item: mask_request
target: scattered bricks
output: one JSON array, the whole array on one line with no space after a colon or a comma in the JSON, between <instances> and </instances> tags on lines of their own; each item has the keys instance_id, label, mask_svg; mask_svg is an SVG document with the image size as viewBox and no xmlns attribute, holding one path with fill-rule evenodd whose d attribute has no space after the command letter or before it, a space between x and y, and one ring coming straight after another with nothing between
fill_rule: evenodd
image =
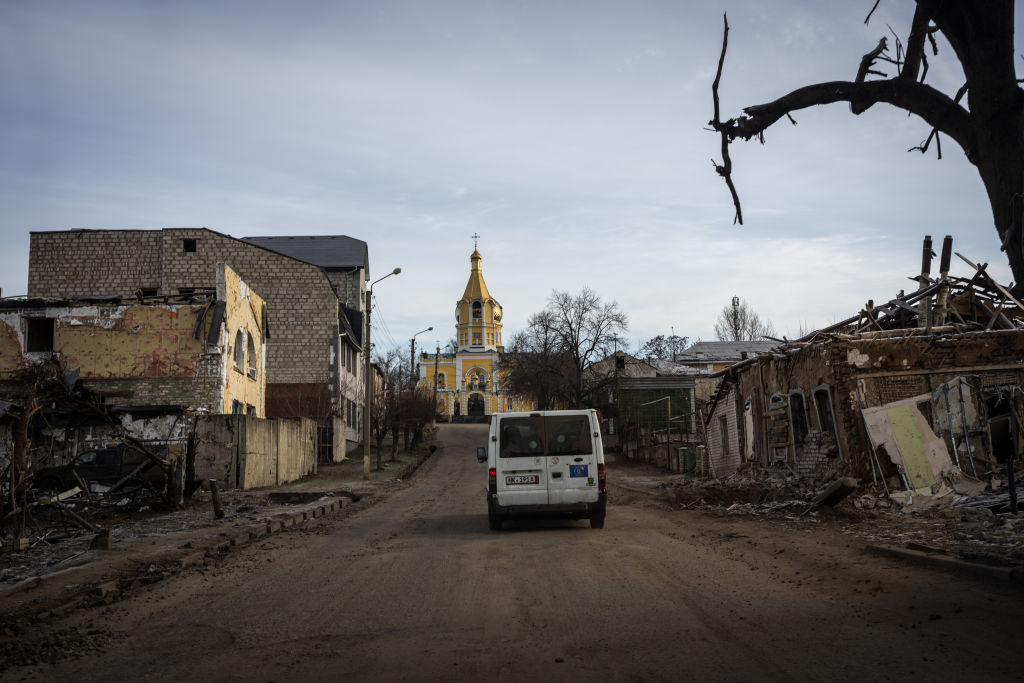
<instances>
[{"instance_id":1,"label":"scattered bricks","mask_svg":"<svg viewBox=\"0 0 1024 683\"><path fill-rule=\"evenodd\" d=\"M183 569L190 567L199 566L205 564L206 555L206 551L198 551L186 555L180 558L179 561L180 567Z\"/></svg>"},{"instance_id":2,"label":"scattered bricks","mask_svg":"<svg viewBox=\"0 0 1024 683\"><path fill-rule=\"evenodd\" d=\"M244 528L240 529L235 529L229 532L225 532L224 534L228 539L230 546L239 546L247 544L250 540L250 534L248 528Z\"/></svg>"},{"instance_id":3,"label":"scattered bricks","mask_svg":"<svg viewBox=\"0 0 1024 683\"><path fill-rule=\"evenodd\" d=\"M266 532L268 535L276 532L283 528L281 520L274 519L266 521Z\"/></svg>"},{"instance_id":4,"label":"scattered bricks","mask_svg":"<svg viewBox=\"0 0 1024 683\"><path fill-rule=\"evenodd\" d=\"M90 544L90 549L111 550L113 546L111 533L110 529L103 529L93 538Z\"/></svg>"},{"instance_id":5,"label":"scattered bricks","mask_svg":"<svg viewBox=\"0 0 1024 683\"><path fill-rule=\"evenodd\" d=\"M121 594L121 589L118 581L115 580L99 584L96 588L96 592L100 598L106 604L110 604L120 598Z\"/></svg>"},{"instance_id":6,"label":"scattered bricks","mask_svg":"<svg viewBox=\"0 0 1024 683\"><path fill-rule=\"evenodd\" d=\"M260 524L258 525L252 525L246 528L248 531L249 540L254 541L269 534L266 525Z\"/></svg>"},{"instance_id":7,"label":"scattered bricks","mask_svg":"<svg viewBox=\"0 0 1024 683\"><path fill-rule=\"evenodd\" d=\"M29 549L30 539L26 538L20 538L16 539L12 539L10 542L3 545L3 550L13 552L23 551Z\"/></svg>"},{"instance_id":8,"label":"scattered bricks","mask_svg":"<svg viewBox=\"0 0 1024 683\"><path fill-rule=\"evenodd\" d=\"M276 519L280 522L281 528L288 528L294 525L295 521L294 516L290 515L281 515Z\"/></svg>"}]
</instances>

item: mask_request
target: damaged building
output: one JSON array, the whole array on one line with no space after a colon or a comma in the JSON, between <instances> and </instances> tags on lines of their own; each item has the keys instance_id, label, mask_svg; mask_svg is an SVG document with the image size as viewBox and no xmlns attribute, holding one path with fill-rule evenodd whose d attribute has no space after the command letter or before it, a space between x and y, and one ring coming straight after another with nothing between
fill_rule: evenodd
<instances>
[{"instance_id":1,"label":"damaged building","mask_svg":"<svg viewBox=\"0 0 1024 683\"><path fill-rule=\"evenodd\" d=\"M254 237L239 239L207 229L168 229L152 230L74 230L31 233L28 296L41 299L60 299L72 297L114 296L126 299L190 295L212 289L211 275L217 262L225 262L267 300L268 324L273 331L266 343L265 413L269 417L307 417L317 422L317 452L320 463L341 460L361 439L363 300L369 269L367 244L343 235L306 237Z\"/></svg>"},{"instance_id":2,"label":"damaged building","mask_svg":"<svg viewBox=\"0 0 1024 683\"><path fill-rule=\"evenodd\" d=\"M12 383L18 372L35 364L57 360L63 368L76 373L77 382L97 397L124 407L180 406L183 411L209 413L242 413L258 417L265 417L267 316L267 304L228 265L217 263L214 290L185 296L128 300L117 296L70 299L0 299L0 393L6 398L17 398L24 388Z\"/></svg>"},{"instance_id":3,"label":"damaged building","mask_svg":"<svg viewBox=\"0 0 1024 683\"><path fill-rule=\"evenodd\" d=\"M0 299L0 464L5 515L0 536L10 524L19 529L32 525L30 506L64 506L63 500L85 495L92 507L127 496L152 496L177 506L201 483L214 478L226 487L255 488L297 479L316 471L315 422L307 418L266 418L268 304L227 264L217 263L210 278L215 288L186 294L54 299ZM65 513L90 530L89 523L62 507Z\"/></svg>"},{"instance_id":4,"label":"damaged building","mask_svg":"<svg viewBox=\"0 0 1024 683\"><path fill-rule=\"evenodd\" d=\"M792 341L778 342L772 351L747 358L716 374L722 379L705 416L708 468L714 476L727 476L742 469L774 469L806 477L823 471L848 472L891 489L928 494L939 490L945 477L959 473L978 479L1023 453L1022 424L1024 407L1024 306L980 267L964 259L976 272L968 279L948 275L952 239L946 237L939 278L930 277L931 240L927 239L918 291L900 294L882 305L871 301L855 316Z\"/></svg>"}]
</instances>

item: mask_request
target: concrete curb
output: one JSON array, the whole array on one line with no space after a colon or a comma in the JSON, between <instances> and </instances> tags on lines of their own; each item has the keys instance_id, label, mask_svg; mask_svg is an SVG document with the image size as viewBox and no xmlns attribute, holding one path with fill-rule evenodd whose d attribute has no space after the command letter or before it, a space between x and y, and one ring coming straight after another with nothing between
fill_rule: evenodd
<instances>
[{"instance_id":1,"label":"concrete curb","mask_svg":"<svg viewBox=\"0 0 1024 683\"><path fill-rule=\"evenodd\" d=\"M960 573L982 578L1013 582L1024 585L1024 568L1018 567L1002 567L965 561L948 555L887 546L867 545L866 550L871 553L938 569Z\"/></svg>"},{"instance_id":2,"label":"concrete curb","mask_svg":"<svg viewBox=\"0 0 1024 683\"><path fill-rule=\"evenodd\" d=\"M170 549L166 547L147 553L129 545L109 551L97 551L94 561L29 578L14 585L0 590L0 615L7 617L44 617L61 615L83 604L112 601L121 598L137 579L121 576L144 567L168 567L172 571L148 576L145 584L150 585L178 571L204 565L208 560L280 532L304 525L308 521L336 514L346 507L340 498L323 499L329 497L328 491L321 498L309 503L288 506L249 523L225 528L211 527L165 537L176 546ZM400 467L389 480L409 478L430 456L429 452ZM375 500L371 497L363 495L360 500Z\"/></svg>"}]
</instances>

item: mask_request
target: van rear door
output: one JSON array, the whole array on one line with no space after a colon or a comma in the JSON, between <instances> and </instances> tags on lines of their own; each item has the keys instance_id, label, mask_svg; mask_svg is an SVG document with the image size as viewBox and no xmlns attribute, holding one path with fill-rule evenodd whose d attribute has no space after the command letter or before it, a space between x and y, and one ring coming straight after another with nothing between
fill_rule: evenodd
<instances>
[{"instance_id":1,"label":"van rear door","mask_svg":"<svg viewBox=\"0 0 1024 683\"><path fill-rule=\"evenodd\" d=\"M597 501L599 497L598 476L598 454L600 446L599 435L595 437L591 413L579 413L564 415L547 415L545 421L549 486L549 502L553 504L564 504Z\"/></svg>"},{"instance_id":2,"label":"van rear door","mask_svg":"<svg viewBox=\"0 0 1024 683\"><path fill-rule=\"evenodd\" d=\"M503 506L534 505L548 504L547 472L546 459L544 453L544 420L540 415L531 416L523 415L499 418L497 429L497 455L495 462L498 503Z\"/></svg>"}]
</instances>

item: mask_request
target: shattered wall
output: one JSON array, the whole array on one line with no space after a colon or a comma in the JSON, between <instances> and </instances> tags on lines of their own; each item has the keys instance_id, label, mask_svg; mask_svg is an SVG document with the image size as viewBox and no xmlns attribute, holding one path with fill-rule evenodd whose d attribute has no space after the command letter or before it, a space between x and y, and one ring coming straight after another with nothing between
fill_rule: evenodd
<instances>
[{"instance_id":1,"label":"shattered wall","mask_svg":"<svg viewBox=\"0 0 1024 683\"><path fill-rule=\"evenodd\" d=\"M799 474L808 474L839 459L847 460L853 472L871 474L870 445L867 441L861 409L891 404L932 392L957 376L969 376L980 386L1008 385L1024 383L1024 330L1009 330L923 336L914 330L862 335L856 339L841 335L744 362L726 372L735 384L734 392L718 399L706 424L712 458L723 459L722 446L710 443L710 438L721 417L744 415L744 406L749 404L750 420L735 419L738 441L753 445L755 459L760 465L786 467Z\"/></svg>"},{"instance_id":2,"label":"shattered wall","mask_svg":"<svg viewBox=\"0 0 1024 683\"><path fill-rule=\"evenodd\" d=\"M119 405L178 405L214 413L232 412L235 405L251 406L254 414L262 417L265 407L265 347L262 330L266 316L266 304L241 278L223 263L219 263L216 277L225 311L222 321L211 310L213 302L189 304L58 304L42 302L7 302L0 310L0 383L12 382L18 370L57 356L65 369L80 371L79 380L89 389ZM51 332L46 351L30 351L28 329L43 322ZM14 394L18 387L0 387L0 396ZM240 350L241 364L235 361ZM236 348L239 338L244 348Z\"/></svg>"},{"instance_id":3,"label":"shattered wall","mask_svg":"<svg viewBox=\"0 0 1024 683\"><path fill-rule=\"evenodd\" d=\"M201 480L216 479L223 485L232 488L250 489L276 485L299 479L316 471L316 424L310 419L262 419L239 415L212 415L199 417L196 427L196 454L195 461L196 477Z\"/></svg>"},{"instance_id":4,"label":"shattered wall","mask_svg":"<svg viewBox=\"0 0 1024 683\"><path fill-rule=\"evenodd\" d=\"M161 295L173 295L184 291L214 287L212 276L217 262L225 262L266 300L268 308L265 351L266 376L263 380L267 415L316 417L330 433L333 415L344 416L346 410L339 392L339 302L361 311L364 272L328 272L319 267L217 232L201 228L142 231L63 231L31 233L29 268L29 297L52 297L104 295L134 296L140 288L154 289ZM322 396L322 387L327 389L327 402L293 399L297 396ZM362 408L363 398L360 394L347 397ZM293 412L315 404L316 412Z\"/></svg>"},{"instance_id":5,"label":"shattered wall","mask_svg":"<svg viewBox=\"0 0 1024 683\"><path fill-rule=\"evenodd\" d=\"M222 364L220 349L207 350L204 342L211 320L207 318L201 340L192 334L204 305L129 305L45 306L0 311L0 382L11 381L18 370L57 354L66 369L80 369L80 379L88 388L128 405L179 404L218 412L222 406L221 389ZM36 353L23 351L25 318L53 320L53 352ZM11 395L18 387L9 387L3 394Z\"/></svg>"}]
</instances>

